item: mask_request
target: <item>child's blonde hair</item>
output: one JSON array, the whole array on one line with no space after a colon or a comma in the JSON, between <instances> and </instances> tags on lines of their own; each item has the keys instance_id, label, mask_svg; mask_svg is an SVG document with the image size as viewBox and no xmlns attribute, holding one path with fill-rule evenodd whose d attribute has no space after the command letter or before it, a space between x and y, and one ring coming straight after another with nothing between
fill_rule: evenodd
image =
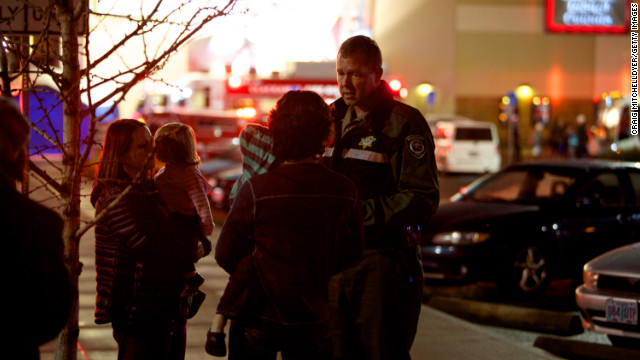
<instances>
[{"instance_id":1,"label":"child's blonde hair","mask_svg":"<svg viewBox=\"0 0 640 360\"><path fill-rule=\"evenodd\" d=\"M193 129L189 126L184 124L173 122L160 127L155 134L156 158L163 163L178 165L196 165L200 163L200 159L197 153L195 135Z\"/></svg>"}]
</instances>

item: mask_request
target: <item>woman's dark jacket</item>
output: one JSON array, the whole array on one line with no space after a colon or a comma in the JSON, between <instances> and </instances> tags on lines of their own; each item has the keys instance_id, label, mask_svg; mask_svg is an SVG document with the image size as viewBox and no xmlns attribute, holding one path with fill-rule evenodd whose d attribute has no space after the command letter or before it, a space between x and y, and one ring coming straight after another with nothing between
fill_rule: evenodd
<instances>
[{"instance_id":1,"label":"woman's dark jacket","mask_svg":"<svg viewBox=\"0 0 640 360\"><path fill-rule=\"evenodd\" d=\"M96 324L112 323L115 330L131 332L157 330L172 326L173 322L179 319L179 299L184 286L183 274L180 270L180 257L179 238L175 232L168 228L160 202L152 185L142 185L138 184L98 221L95 228L95 240L97 293L96 299L95 320ZM124 189L126 185L117 185L110 196L106 195L101 186L96 187L92 193L91 200L95 208L97 217Z\"/></svg>"}]
</instances>

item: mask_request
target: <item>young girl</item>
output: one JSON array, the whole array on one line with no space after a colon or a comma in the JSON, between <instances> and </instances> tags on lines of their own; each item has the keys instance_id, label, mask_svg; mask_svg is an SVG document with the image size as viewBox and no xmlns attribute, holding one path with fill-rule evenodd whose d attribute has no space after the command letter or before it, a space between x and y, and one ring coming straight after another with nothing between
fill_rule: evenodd
<instances>
[{"instance_id":1,"label":"young girl","mask_svg":"<svg viewBox=\"0 0 640 360\"><path fill-rule=\"evenodd\" d=\"M185 242L185 249L191 249L200 245L194 239L200 239L205 251L205 255L211 251L210 241L205 237L212 234L214 225L207 194L210 186L197 168L200 161L196 151L194 131L188 126L180 123L169 123L158 129L155 135L156 153L157 160L165 164L154 177L156 186L171 215L169 220L176 221L187 231L184 236ZM195 295L189 308L189 318L193 317L204 300L205 294L197 289L204 283L204 278L196 272L194 264L198 259L184 258L184 268L186 283L186 290L190 291Z\"/></svg>"},{"instance_id":2,"label":"young girl","mask_svg":"<svg viewBox=\"0 0 640 360\"><path fill-rule=\"evenodd\" d=\"M273 151L273 139L268 128L257 124L247 124L240 134L240 148L243 160L243 174L234 185L230 195L230 200L234 199L239 187L251 177L266 173L269 170L278 166L280 162L276 158ZM223 313L217 312L213 318L211 326L207 334L207 341L205 347L207 353L213 356L222 357L227 355L226 343L225 342L226 335L224 331L228 319ZM225 290L224 300L238 296L238 294L230 294ZM242 284L235 286L244 288L248 285L240 281L235 281ZM247 257L241 261L251 261ZM238 279L230 279L231 283Z\"/></svg>"}]
</instances>

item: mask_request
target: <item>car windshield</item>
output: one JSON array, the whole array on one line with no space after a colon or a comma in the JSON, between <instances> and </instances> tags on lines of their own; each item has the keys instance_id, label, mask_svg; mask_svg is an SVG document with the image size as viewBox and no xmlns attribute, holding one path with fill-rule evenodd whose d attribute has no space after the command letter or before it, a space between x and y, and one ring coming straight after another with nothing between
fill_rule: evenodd
<instances>
[{"instance_id":1,"label":"car windshield","mask_svg":"<svg viewBox=\"0 0 640 360\"><path fill-rule=\"evenodd\" d=\"M482 141L492 141L492 136L490 128L471 128L459 127L456 132L455 136L456 140Z\"/></svg>"},{"instance_id":2,"label":"car windshield","mask_svg":"<svg viewBox=\"0 0 640 360\"><path fill-rule=\"evenodd\" d=\"M570 175L554 173L544 170L529 170L517 169L499 173L484 179L476 184L473 184L460 200L471 200L483 202L509 202L533 204L541 204L554 202L561 198L569 187L576 181L575 177Z\"/></svg>"}]
</instances>

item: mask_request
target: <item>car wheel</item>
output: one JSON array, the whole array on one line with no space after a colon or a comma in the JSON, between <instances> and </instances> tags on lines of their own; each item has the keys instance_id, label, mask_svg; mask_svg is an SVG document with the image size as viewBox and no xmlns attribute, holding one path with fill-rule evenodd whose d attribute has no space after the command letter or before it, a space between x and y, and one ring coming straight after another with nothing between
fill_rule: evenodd
<instances>
[{"instance_id":1,"label":"car wheel","mask_svg":"<svg viewBox=\"0 0 640 360\"><path fill-rule=\"evenodd\" d=\"M629 348L640 349L640 341L639 339L629 338L611 335L607 335L612 345L619 347L625 347Z\"/></svg>"},{"instance_id":2,"label":"car wheel","mask_svg":"<svg viewBox=\"0 0 640 360\"><path fill-rule=\"evenodd\" d=\"M548 265L548 259L544 251L537 246L533 245L528 245L521 248L510 257L510 260L503 270L498 283L501 288L511 294L528 298L534 297L542 293L549 286Z\"/></svg>"}]
</instances>

